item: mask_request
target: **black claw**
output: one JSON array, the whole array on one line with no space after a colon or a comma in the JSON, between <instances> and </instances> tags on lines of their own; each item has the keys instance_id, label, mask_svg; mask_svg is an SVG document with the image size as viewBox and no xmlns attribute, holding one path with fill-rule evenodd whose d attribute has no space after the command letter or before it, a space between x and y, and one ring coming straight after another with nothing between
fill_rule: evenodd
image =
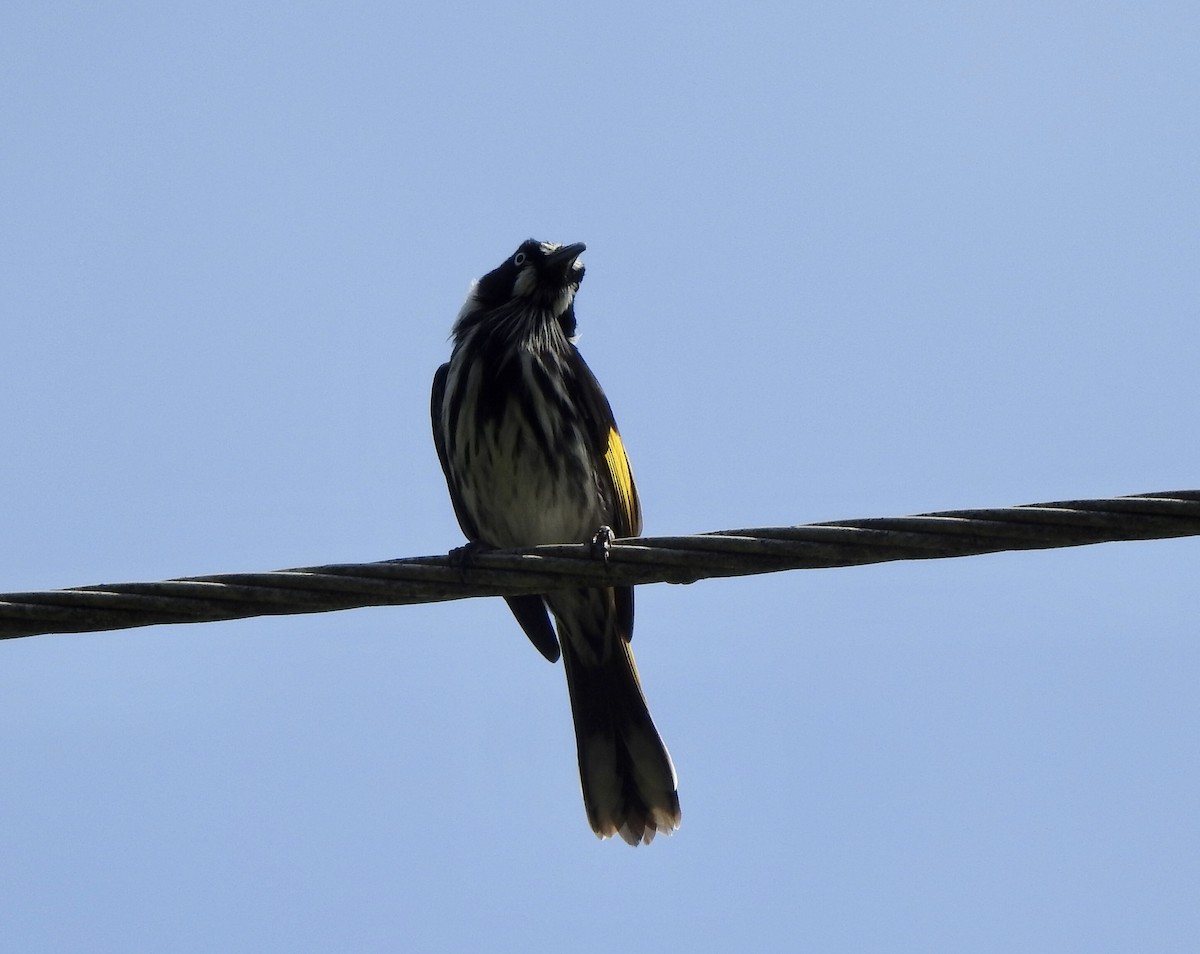
<instances>
[{"instance_id":1,"label":"black claw","mask_svg":"<svg viewBox=\"0 0 1200 954\"><path fill-rule=\"evenodd\" d=\"M465 580L465 572L475 563L474 559L477 554L484 552L489 548L474 542L469 542L464 545L450 550L447 555L448 562L451 567L457 568Z\"/></svg>"}]
</instances>

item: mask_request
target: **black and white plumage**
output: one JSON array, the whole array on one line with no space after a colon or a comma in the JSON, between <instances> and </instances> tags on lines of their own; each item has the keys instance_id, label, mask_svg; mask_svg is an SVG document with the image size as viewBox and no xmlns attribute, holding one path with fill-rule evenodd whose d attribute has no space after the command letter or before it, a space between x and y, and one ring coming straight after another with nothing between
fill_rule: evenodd
<instances>
[{"instance_id":1,"label":"black and white plumage","mask_svg":"<svg viewBox=\"0 0 1200 954\"><path fill-rule=\"evenodd\" d=\"M636 536L641 530L640 504L626 454L607 397L576 348L574 300L584 273L581 243L567 246L528 240L498 267L474 283L453 327L452 359L435 374L431 406L434 438L458 521L471 542L494 548L591 541L602 527L611 528L617 536ZM509 606L532 643L552 662L562 654L575 724L582 789L589 821L600 838L618 834L630 844L649 843L657 831L669 833L679 826L680 815L675 770L647 709L630 647L634 614L632 587L572 590L507 599Z\"/></svg>"}]
</instances>

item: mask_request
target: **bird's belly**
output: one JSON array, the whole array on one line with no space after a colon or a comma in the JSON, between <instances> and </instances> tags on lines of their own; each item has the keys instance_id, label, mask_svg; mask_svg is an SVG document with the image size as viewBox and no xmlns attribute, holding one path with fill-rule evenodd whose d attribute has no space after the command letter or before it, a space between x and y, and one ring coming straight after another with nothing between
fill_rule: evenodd
<instances>
[{"instance_id":1,"label":"bird's belly","mask_svg":"<svg viewBox=\"0 0 1200 954\"><path fill-rule=\"evenodd\" d=\"M527 443L520 451L510 447L493 447L476 457L477 463L462 488L464 503L474 519L483 542L496 547L517 547L553 543L583 542L591 539L605 520L594 473L581 444L574 450L565 446L553 460Z\"/></svg>"}]
</instances>

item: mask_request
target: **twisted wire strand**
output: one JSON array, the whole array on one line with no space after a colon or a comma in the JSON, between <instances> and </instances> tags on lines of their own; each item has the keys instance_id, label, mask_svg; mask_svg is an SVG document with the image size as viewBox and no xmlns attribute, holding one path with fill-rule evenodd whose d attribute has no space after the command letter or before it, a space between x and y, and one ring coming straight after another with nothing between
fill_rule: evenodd
<instances>
[{"instance_id":1,"label":"twisted wire strand","mask_svg":"<svg viewBox=\"0 0 1200 954\"><path fill-rule=\"evenodd\" d=\"M550 545L518 550L452 552L448 555L288 569L274 572L210 575L157 582L96 585L54 591L0 594L0 639L52 633L103 631L167 623L199 622L440 601L471 597L542 593L567 587L692 581L797 569L830 568L902 560L946 558L1006 551L1200 535L1200 489L1101 499L1063 501L1006 508L958 510L891 518L865 518L791 527L730 530L687 536L629 538L612 543L603 559L590 544Z\"/></svg>"}]
</instances>

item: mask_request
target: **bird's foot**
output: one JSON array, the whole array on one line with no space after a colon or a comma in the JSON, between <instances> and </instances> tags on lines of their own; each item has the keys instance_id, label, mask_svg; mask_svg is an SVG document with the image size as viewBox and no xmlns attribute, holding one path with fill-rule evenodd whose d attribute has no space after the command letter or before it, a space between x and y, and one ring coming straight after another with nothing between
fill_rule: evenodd
<instances>
[{"instance_id":1,"label":"bird's foot","mask_svg":"<svg viewBox=\"0 0 1200 954\"><path fill-rule=\"evenodd\" d=\"M447 555L447 559L450 566L457 569L465 578L465 572L475 564L475 557L479 554L485 552L490 548L474 542L469 542L464 545L450 550Z\"/></svg>"},{"instance_id":2,"label":"bird's foot","mask_svg":"<svg viewBox=\"0 0 1200 954\"><path fill-rule=\"evenodd\" d=\"M611 544L616 540L615 535L611 528L607 526L601 526L592 538L590 544L594 558L601 559L606 563L609 561Z\"/></svg>"}]
</instances>

